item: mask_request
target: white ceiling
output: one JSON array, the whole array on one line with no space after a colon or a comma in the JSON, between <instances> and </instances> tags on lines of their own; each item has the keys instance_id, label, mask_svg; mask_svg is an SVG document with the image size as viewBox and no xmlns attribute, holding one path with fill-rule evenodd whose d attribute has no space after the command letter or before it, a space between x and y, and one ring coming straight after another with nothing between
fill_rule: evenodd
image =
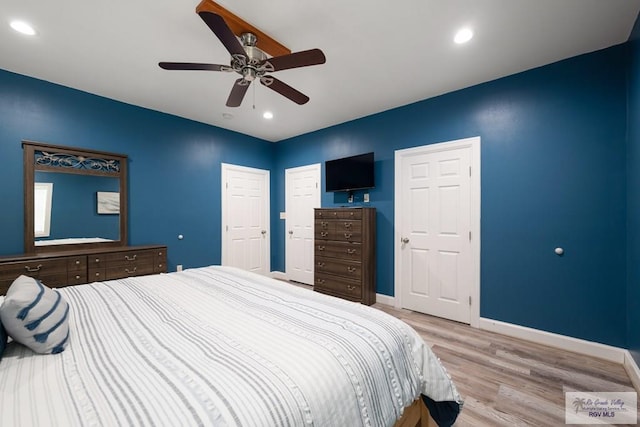
<instances>
[{"instance_id":1,"label":"white ceiling","mask_svg":"<svg viewBox=\"0 0 640 427\"><path fill-rule=\"evenodd\" d=\"M239 109L224 106L237 74L196 71L164 71L157 66L158 61L228 63L229 53L194 11L200 0L76 0L42 1L2 0L0 11L0 68L128 103L206 123L270 141L278 141L595 50L626 42L640 9L640 0L406 0L402 1L328 0L317 1L283 0L218 0L219 4L265 32L295 52L317 47L327 56L326 64L277 72L273 75L311 97L309 102L301 107L254 81ZM34 38L14 32L8 24L13 18L29 21L38 31ZM476 36L466 45L455 45L452 40L455 31L464 25L472 28ZM271 110L275 117L270 122L261 117L264 110ZM223 119L223 113L232 113L233 119Z\"/></svg>"}]
</instances>

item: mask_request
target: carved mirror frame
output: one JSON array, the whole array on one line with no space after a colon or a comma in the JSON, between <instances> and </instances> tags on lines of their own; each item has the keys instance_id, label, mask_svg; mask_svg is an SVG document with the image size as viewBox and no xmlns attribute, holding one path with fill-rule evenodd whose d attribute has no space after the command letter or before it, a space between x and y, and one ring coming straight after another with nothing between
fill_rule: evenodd
<instances>
[{"instance_id":1,"label":"carved mirror frame","mask_svg":"<svg viewBox=\"0 0 640 427\"><path fill-rule=\"evenodd\" d=\"M127 246L128 240L127 226L128 222L127 195L127 169L128 159L126 155L106 152L27 141L22 141L24 157L24 240L25 254L60 252L96 248ZM35 246L34 213L34 193L35 175L37 171L59 172L82 175L113 177L119 179L120 214L119 221L119 240L116 241Z\"/></svg>"}]
</instances>

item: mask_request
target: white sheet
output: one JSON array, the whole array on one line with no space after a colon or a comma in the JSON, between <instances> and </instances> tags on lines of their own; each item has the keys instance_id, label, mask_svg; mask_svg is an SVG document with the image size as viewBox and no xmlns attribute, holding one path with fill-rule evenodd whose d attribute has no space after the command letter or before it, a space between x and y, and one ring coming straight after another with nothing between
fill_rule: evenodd
<instances>
[{"instance_id":1,"label":"white sheet","mask_svg":"<svg viewBox=\"0 0 640 427\"><path fill-rule=\"evenodd\" d=\"M89 426L93 425L116 426L303 426L392 426L401 413L422 391L436 401L461 399L441 364L415 331L399 320L373 308L334 298L242 271L223 267L209 267L182 272L110 281L59 289L71 304L70 323L71 331L69 347L59 355L37 355L15 343L10 344L0 364L0 426Z\"/></svg>"}]
</instances>

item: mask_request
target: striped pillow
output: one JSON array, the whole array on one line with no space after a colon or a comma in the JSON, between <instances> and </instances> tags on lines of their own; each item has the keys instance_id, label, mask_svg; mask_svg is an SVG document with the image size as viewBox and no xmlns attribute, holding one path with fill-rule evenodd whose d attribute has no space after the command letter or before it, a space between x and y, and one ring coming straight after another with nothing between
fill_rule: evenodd
<instances>
[{"instance_id":1,"label":"striped pillow","mask_svg":"<svg viewBox=\"0 0 640 427\"><path fill-rule=\"evenodd\" d=\"M38 353L58 353L63 351L68 341L69 331L68 317L69 305L62 297L60 293L45 286L39 281L26 276L20 276L12 284L8 290L4 302L0 308L0 318L7 333L16 341L28 347Z\"/></svg>"}]
</instances>

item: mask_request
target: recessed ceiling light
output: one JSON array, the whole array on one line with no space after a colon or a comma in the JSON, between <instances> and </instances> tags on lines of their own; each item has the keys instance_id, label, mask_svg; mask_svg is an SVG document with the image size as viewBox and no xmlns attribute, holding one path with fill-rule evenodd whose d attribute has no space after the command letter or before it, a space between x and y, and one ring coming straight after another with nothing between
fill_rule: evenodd
<instances>
[{"instance_id":1,"label":"recessed ceiling light","mask_svg":"<svg viewBox=\"0 0 640 427\"><path fill-rule=\"evenodd\" d=\"M466 43L467 42L473 38L473 32L468 28L464 28L459 30L456 34L454 38L455 43L460 44Z\"/></svg>"},{"instance_id":2,"label":"recessed ceiling light","mask_svg":"<svg viewBox=\"0 0 640 427\"><path fill-rule=\"evenodd\" d=\"M263 118L267 119L269 120L273 118L273 113L269 111L265 111L263 114Z\"/></svg>"},{"instance_id":3,"label":"recessed ceiling light","mask_svg":"<svg viewBox=\"0 0 640 427\"><path fill-rule=\"evenodd\" d=\"M26 35L35 35L36 33L33 27L27 23L23 21L16 21L11 21L10 25L14 30Z\"/></svg>"}]
</instances>

